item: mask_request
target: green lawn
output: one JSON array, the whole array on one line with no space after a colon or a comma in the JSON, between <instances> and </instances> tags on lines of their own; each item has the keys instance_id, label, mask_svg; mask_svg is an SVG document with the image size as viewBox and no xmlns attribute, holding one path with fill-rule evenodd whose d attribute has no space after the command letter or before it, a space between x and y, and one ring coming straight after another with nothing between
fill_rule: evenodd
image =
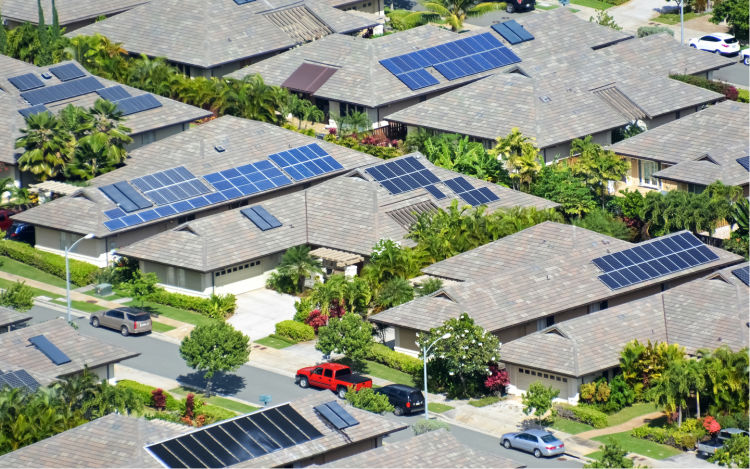
<instances>
[{"instance_id":1,"label":"green lawn","mask_svg":"<svg viewBox=\"0 0 750 469\"><path fill-rule=\"evenodd\" d=\"M572 13L576 13L580 11L579 9L571 8L569 8L569 11Z\"/></svg>"},{"instance_id":2,"label":"green lawn","mask_svg":"<svg viewBox=\"0 0 750 469\"><path fill-rule=\"evenodd\" d=\"M594 452L586 454L585 456L592 459L599 460L603 455L603 451L599 450Z\"/></svg>"},{"instance_id":3,"label":"green lawn","mask_svg":"<svg viewBox=\"0 0 750 469\"><path fill-rule=\"evenodd\" d=\"M634 437L630 435L630 431L618 433L596 437L592 439L605 444L609 438L614 439L625 451L642 455L655 459L664 459L676 455L681 454L681 451L673 447Z\"/></svg>"},{"instance_id":4,"label":"green lawn","mask_svg":"<svg viewBox=\"0 0 750 469\"><path fill-rule=\"evenodd\" d=\"M96 304L90 303L83 301L77 301L71 300L71 307L77 310L90 313L106 309L108 309L104 307ZM53 299L53 302L66 306L67 302L66 298L62 297Z\"/></svg>"},{"instance_id":5,"label":"green lawn","mask_svg":"<svg viewBox=\"0 0 750 469\"><path fill-rule=\"evenodd\" d=\"M455 408L446 404L429 402L428 405L428 410L431 412L438 413L442 413Z\"/></svg>"},{"instance_id":6,"label":"green lawn","mask_svg":"<svg viewBox=\"0 0 750 469\"><path fill-rule=\"evenodd\" d=\"M537 4L535 7L536 9L547 10L551 10L559 7L559 5L541 5Z\"/></svg>"},{"instance_id":7,"label":"green lawn","mask_svg":"<svg viewBox=\"0 0 750 469\"><path fill-rule=\"evenodd\" d=\"M615 5L598 0L571 0L569 3L583 6L601 10L605 10L610 8Z\"/></svg>"},{"instance_id":8,"label":"green lawn","mask_svg":"<svg viewBox=\"0 0 750 469\"><path fill-rule=\"evenodd\" d=\"M159 332L161 333L170 331L175 329L175 327L158 322L152 320L152 330L155 332Z\"/></svg>"},{"instance_id":9,"label":"green lawn","mask_svg":"<svg viewBox=\"0 0 750 469\"><path fill-rule=\"evenodd\" d=\"M680 23L680 17L679 13L664 13L650 20L653 21L669 25L674 25ZM684 13L684 21L686 22L692 19L703 16L709 13L698 13L690 12L688 13Z\"/></svg>"},{"instance_id":10,"label":"green lawn","mask_svg":"<svg viewBox=\"0 0 750 469\"><path fill-rule=\"evenodd\" d=\"M608 416L608 426L613 426L618 425L637 417L646 414L660 410L653 403L636 403L631 406L624 408L618 412Z\"/></svg>"},{"instance_id":11,"label":"green lawn","mask_svg":"<svg viewBox=\"0 0 750 469\"><path fill-rule=\"evenodd\" d=\"M413 379L410 375L399 370L394 369L376 362L368 360L364 372L369 375L379 378L387 380L394 383L407 385L410 386L415 386Z\"/></svg>"},{"instance_id":12,"label":"green lawn","mask_svg":"<svg viewBox=\"0 0 750 469\"><path fill-rule=\"evenodd\" d=\"M153 314L161 315L170 318L187 323L198 325L210 323L213 320L197 313L176 308L147 301L144 302L142 308L140 300L133 300L124 304L125 305L143 309Z\"/></svg>"},{"instance_id":13,"label":"green lawn","mask_svg":"<svg viewBox=\"0 0 750 469\"><path fill-rule=\"evenodd\" d=\"M197 397L204 401L205 403L224 408L225 409L242 414L252 412L257 410L260 408L215 395L207 399L203 394L194 390L180 386L176 388L168 390L168 393L185 396L189 393L193 393Z\"/></svg>"},{"instance_id":14,"label":"green lawn","mask_svg":"<svg viewBox=\"0 0 750 469\"><path fill-rule=\"evenodd\" d=\"M32 289L34 296L45 296L51 298L59 298L60 296L54 293L32 287L28 287ZM0 278L0 288L6 289L16 283L16 282Z\"/></svg>"},{"instance_id":15,"label":"green lawn","mask_svg":"<svg viewBox=\"0 0 750 469\"><path fill-rule=\"evenodd\" d=\"M478 399L471 400L467 403L475 407L483 407L499 402L500 398L496 396L488 396Z\"/></svg>"},{"instance_id":16,"label":"green lawn","mask_svg":"<svg viewBox=\"0 0 750 469\"><path fill-rule=\"evenodd\" d=\"M2 261L2 265L0 265L0 271L6 272L49 284L55 286L65 288L66 284L65 280L36 268L4 256L0 256L0 261Z\"/></svg>"},{"instance_id":17,"label":"green lawn","mask_svg":"<svg viewBox=\"0 0 750 469\"><path fill-rule=\"evenodd\" d=\"M574 435L586 431L593 429L593 427L587 424L567 419L560 417L556 417L553 422L551 427L557 430Z\"/></svg>"},{"instance_id":18,"label":"green lawn","mask_svg":"<svg viewBox=\"0 0 750 469\"><path fill-rule=\"evenodd\" d=\"M270 347L277 349L282 349L296 344L293 342L287 341L280 337L275 335L270 335L255 341L254 342L258 344Z\"/></svg>"},{"instance_id":19,"label":"green lawn","mask_svg":"<svg viewBox=\"0 0 750 469\"><path fill-rule=\"evenodd\" d=\"M125 298L128 296L125 294L123 294L116 292L108 296L103 296L96 293L94 289L93 289L86 292L85 293L85 294L110 301L113 301L117 299Z\"/></svg>"}]
</instances>

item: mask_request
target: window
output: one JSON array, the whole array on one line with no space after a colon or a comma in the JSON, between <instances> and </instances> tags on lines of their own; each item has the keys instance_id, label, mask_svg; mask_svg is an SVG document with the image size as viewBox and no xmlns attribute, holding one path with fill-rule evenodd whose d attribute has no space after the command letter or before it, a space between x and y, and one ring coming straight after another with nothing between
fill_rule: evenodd
<instances>
[{"instance_id":1,"label":"window","mask_svg":"<svg viewBox=\"0 0 750 469\"><path fill-rule=\"evenodd\" d=\"M555 320L554 316L550 316L546 318L546 327L549 327L555 324Z\"/></svg>"},{"instance_id":2,"label":"window","mask_svg":"<svg viewBox=\"0 0 750 469\"><path fill-rule=\"evenodd\" d=\"M118 319L123 319L124 317L124 313L121 311L112 310L106 312L106 316Z\"/></svg>"},{"instance_id":3,"label":"window","mask_svg":"<svg viewBox=\"0 0 750 469\"><path fill-rule=\"evenodd\" d=\"M340 112L342 116L348 115L357 112L363 113L367 111L364 106L357 105L352 103L342 102L340 104ZM352 8L355 9L357 8Z\"/></svg>"},{"instance_id":4,"label":"window","mask_svg":"<svg viewBox=\"0 0 750 469\"><path fill-rule=\"evenodd\" d=\"M567 382L567 378L562 378L563 383L564 382Z\"/></svg>"},{"instance_id":5,"label":"window","mask_svg":"<svg viewBox=\"0 0 750 469\"><path fill-rule=\"evenodd\" d=\"M332 378L333 377L333 373L332 370L328 369L325 369L324 372L324 377Z\"/></svg>"},{"instance_id":6,"label":"window","mask_svg":"<svg viewBox=\"0 0 750 469\"><path fill-rule=\"evenodd\" d=\"M536 376L537 375L535 371L531 371L531 375L534 376Z\"/></svg>"},{"instance_id":7,"label":"window","mask_svg":"<svg viewBox=\"0 0 750 469\"><path fill-rule=\"evenodd\" d=\"M706 189L706 185L694 184L689 183L687 189L688 192L696 194L700 194Z\"/></svg>"},{"instance_id":8,"label":"window","mask_svg":"<svg viewBox=\"0 0 750 469\"><path fill-rule=\"evenodd\" d=\"M549 378L548 374L544 373L546 374L543 374L543 376L545 379L549 379Z\"/></svg>"},{"instance_id":9,"label":"window","mask_svg":"<svg viewBox=\"0 0 750 469\"><path fill-rule=\"evenodd\" d=\"M653 177L654 173L659 171L660 167L659 163L651 161L643 160L638 160L639 180L641 185L649 186L654 187L660 187L661 185L658 179Z\"/></svg>"},{"instance_id":10,"label":"window","mask_svg":"<svg viewBox=\"0 0 750 469\"><path fill-rule=\"evenodd\" d=\"M519 373L523 373L525 371L521 368L519 368Z\"/></svg>"},{"instance_id":11,"label":"window","mask_svg":"<svg viewBox=\"0 0 750 469\"><path fill-rule=\"evenodd\" d=\"M557 376L554 378L558 381L561 381L561 378L558 376Z\"/></svg>"},{"instance_id":12,"label":"window","mask_svg":"<svg viewBox=\"0 0 750 469\"><path fill-rule=\"evenodd\" d=\"M526 369L524 371L525 374L530 374L530 370Z\"/></svg>"},{"instance_id":13,"label":"window","mask_svg":"<svg viewBox=\"0 0 750 469\"><path fill-rule=\"evenodd\" d=\"M597 303L595 303L588 305L588 313L591 313L599 311L608 308L608 300L604 300L604 301Z\"/></svg>"}]
</instances>

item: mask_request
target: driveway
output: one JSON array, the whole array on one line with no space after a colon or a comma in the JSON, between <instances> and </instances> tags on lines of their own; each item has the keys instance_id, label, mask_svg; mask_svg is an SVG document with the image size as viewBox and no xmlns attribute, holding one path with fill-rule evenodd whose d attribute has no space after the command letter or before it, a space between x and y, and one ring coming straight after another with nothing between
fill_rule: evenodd
<instances>
[{"instance_id":1,"label":"driveway","mask_svg":"<svg viewBox=\"0 0 750 469\"><path fill-rule=\"evenodd\" d=\"M281 321L293 318L295 313L294 304L298 297L278 293L272 290L260 289L237 295L237 308L235 314L227 321L237 329L249 336L251 340L256 340L267 336L275 331L275 324Z\"/></svg>"}]
</instances>

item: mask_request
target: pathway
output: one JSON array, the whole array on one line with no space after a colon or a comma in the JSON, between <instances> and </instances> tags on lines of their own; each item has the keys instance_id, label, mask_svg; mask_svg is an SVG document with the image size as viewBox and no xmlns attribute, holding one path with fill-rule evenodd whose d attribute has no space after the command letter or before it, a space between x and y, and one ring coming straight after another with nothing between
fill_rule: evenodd
<instances>
[{"instance_id":1,"label":"pathway","mask_svg":"<svg viewBox=\"0 0 750 469\"><path fill-rule=\"evenodd\" d=\"M592 430L576 434L576 437L586 439L591 439L600 436L628 431L641 426L663 416L663 412L653 412L636 417L621 424L605 428Z\"/></svg>"}]
</instances>

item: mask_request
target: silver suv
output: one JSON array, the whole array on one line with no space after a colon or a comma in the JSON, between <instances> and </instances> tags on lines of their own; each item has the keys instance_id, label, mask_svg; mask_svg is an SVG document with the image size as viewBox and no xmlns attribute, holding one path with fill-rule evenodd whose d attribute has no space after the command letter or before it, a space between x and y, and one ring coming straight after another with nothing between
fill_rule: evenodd
<instances>
[{"instance_id":1,"label":"silver suv","mask_svg":"<svg viewBox=\"0 0 750 469\"><path fill-rule=\"evenodd\" d=\"M120 331L123 336L127 336L131 334L150 332L152 328L151 318L149 313L135 308L125 307L92 313L90 319L90 324L94 327L102 326Z\"/></svg>"}]
</instances>

